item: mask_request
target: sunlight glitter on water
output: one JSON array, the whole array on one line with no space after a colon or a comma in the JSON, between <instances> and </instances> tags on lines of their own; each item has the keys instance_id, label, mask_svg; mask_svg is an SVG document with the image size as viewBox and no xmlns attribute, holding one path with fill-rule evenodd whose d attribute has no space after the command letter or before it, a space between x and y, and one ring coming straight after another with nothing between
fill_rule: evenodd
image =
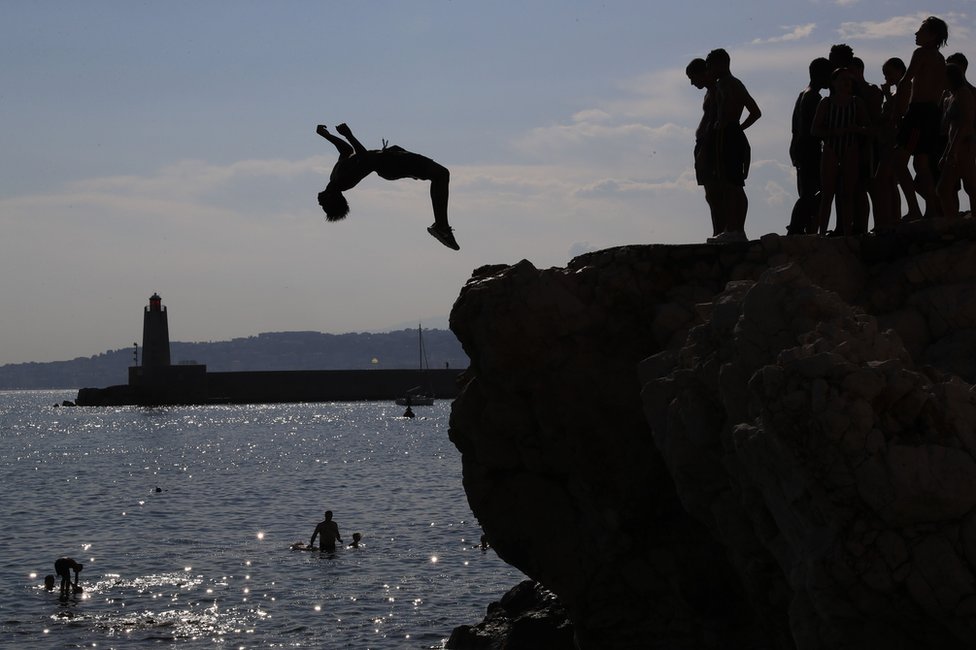
<instances>
[{"instance_id":1,"label":"sunlight glitter on water","mask_svg":"<svg viewBox=\"0 0 976 650\"><path fill-rule=\"evenodd\" d=\"M17 495L16 507L0 518L6 534L0 541L0 555L8 560L0 576L0 647L27 647L41 637L59 647L143 646L171 640L192 648L220 643L226 647L437 647L456 625L480 621L486 606L523 578L518 572L464 541L481 537L460 487L460 459L445 435L449 405L437 406L409 422L392 405L364 404L148 409L53 409L42 405L61 400L0 393L0 466L8 491ZM290 544L308 538L324 509L334 509L344 541L355 531L364 532L365 545L328 554L289 551ZM60 554L86 562L80 580L86 592L63 603L37 583Z\"/></svg>"}]
</instances>

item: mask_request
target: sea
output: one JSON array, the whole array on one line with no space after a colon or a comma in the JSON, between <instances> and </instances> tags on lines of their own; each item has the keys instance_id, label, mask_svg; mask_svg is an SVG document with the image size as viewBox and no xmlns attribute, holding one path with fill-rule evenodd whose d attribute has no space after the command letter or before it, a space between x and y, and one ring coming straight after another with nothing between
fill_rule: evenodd
<instances>
[{"instance_id":1,"label":"sea","mask_svg":"<svg viewBox=\"0 0 976 650\"><path fill-rule=\"evenodd\" d=\"M76 396L74 391L0 391L0 648L440 648L457 625L480 623L488 606L525 577L479 544L482 532L462 489L460 455L448 439L449 400L414 409L418 417L402 418L403 408L389 402L371 402L163 407L56 407ZM57 557L69 556L84 565L79 582L84 591L65 598L43 587ZM332 510L344 543L333 554L292 550L293 543L307 542L325 510ZM359 548L349 547L356 531L363 535Z\"/></svg>"}]
</instances>

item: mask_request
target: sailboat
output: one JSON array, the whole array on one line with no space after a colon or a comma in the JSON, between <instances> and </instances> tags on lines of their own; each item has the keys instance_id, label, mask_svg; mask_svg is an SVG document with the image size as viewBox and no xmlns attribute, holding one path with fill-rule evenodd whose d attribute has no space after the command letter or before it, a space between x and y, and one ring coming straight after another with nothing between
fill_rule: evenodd
<instances>
[{"instance_id":1,"label":"sailboat","mask_svg":"<svg viewBox=\"0 0 976 650\"><path fill-rule=\"evenodd\" d=\"M403 397L396 398L395 403L401 406L429 406L434 404L434 397L432 392L429 387L420 386L416 386L408 389ZM418 323L419 365L420 373L422 378L429 366L423 341L422 328Z\"/></svg>"}]
</instances>

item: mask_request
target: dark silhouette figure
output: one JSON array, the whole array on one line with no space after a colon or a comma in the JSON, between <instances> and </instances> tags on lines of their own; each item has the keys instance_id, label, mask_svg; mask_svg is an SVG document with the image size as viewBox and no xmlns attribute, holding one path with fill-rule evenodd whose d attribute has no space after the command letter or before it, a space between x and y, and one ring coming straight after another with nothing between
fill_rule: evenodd
<instances>
[{"instance_id":1,"label":"dark silhouette figure","mask_svg":"<svg viewBox=\"0 0 976 650\"><path fill-rule=\"evenodd\" d=\"M939 164L940 172L937 189L941 203L942 215L949 217L957 217L959 213L958 189L960 181L970 199L971 206L976 195L976 148L973 143L976 138L976 102L970 85L966 79L964 68L951 62L947 67L948 95L946 99L943 122L947 125L947 142Z\"/></svg>"},{"instance_id":2,"label":"dark silhouette figure","mask_svg":"<svg viewBox=\"0 0 976 650\"><path fill-rule=\"evenodd\" d=\"M870 162L863 149L858 157L859 170L854 186L850 192L849 201L844 193L836 191L834 199L838 223L851 223L851 230L844 234L853 234L858 228L857 224L863 220L865 232L870 209L867 196L868 192L865 168ZM862 74L858 76L855 71L858 60L854 55L853 49L845 43L841 43L831 46L828 57L834 71L840 69L852 72L852 94L858 97L862 97L862 82L858 80L863 80L863 62L861 62ZM850 210L852 214L846 215L844 210ZM839 225L836 232L841 233ZM864 147L863 140L860 146Z\"/></svg>"},{"instance_id":3,"label":"dark silhouette figure","mask_svg":"<svg viewBox=\"0 0 976 650\"><path fill-rule=\"evenodd\" d=\"M359 548L362 537L361 533L355 532L352 536L352 541L349 548Z\"/></svg>"},{"instance_id":4,"label":"dark silhouette figure","mask_svg":"<svg viewBox=\"0 0 976 650\"><path fill-rule=\"evenodd\" d=\"M408 404L404 413L403 412L403 417L410 418L414 418L415 414L412 409L410 405Z\"/></svg>"},{"instance_id":5,"label":"dark silhouette figure","mask_svg":"<svg viewBox=\"0 0 976 650\"><path fill-rule=\"evenodd\" d=\"M853 77L853 94L860 99L865 111L866 134L861 140L858 178L853 201L853 234L864 234L868 232L870 213L869 195L876 201L874 178L878 155L878 145L877 136L881 120L881 114L883 103L883 93L879 87L866 81L864 75L866 66L861 58L854 57L848 69Z\"/></svg>"},{"instance_id":6,"label":"dark silhouette figure","mask_svg":"<svg viewBox=\"0 0 976 650\"><path fill-rule=\"evenodd\" d=\"M853 195L858 182L861 135L866 132L866 117L863 102L853 94L853 77L848 69L839 68L832 73L830 94L819 103L814 120L813 133L823 140L821 175L822 190L818 220L818 232L822 235L827 234L830 212L835 193L839 194L836 234L852 235L853 225Z\"/></svg>"},{"instance_id":7,"label":"dark silhouette figure","mask_svg":"<svg viewBox=\"0 0 976 650\"><path fill-rule=\"evenodd\" d=\"M812 132L814 117L822 96L820 91L829 88L832 65L828 59L822 57L812 60L809 66L809 84L798 95L792 115L792 137L790 145L790 156L793 165L796 169L798 198L793 208L790 223L786 230L790 234L807 234L816 232L815 220L819 210L820 189L821 142Z\"/></svg>"},{"instance_id":8,"label":"dark silhouette figure","mask_svg":"<svg viewBox=\"0 0 976 650\"><path fill-rule=\"evenodd\" d=\"M902 92L898 86L906 71L906 66L900 58L894 57L886 60L882 67L882 72L885 80L881 87L883 101L880 122L877 132L878 148L878 162L874 179L875 192L873 196L874 208L875 230L879 232L891 231L901 218L901 196L898 190L900 184L907 198L910 192L914 194L914 186L904 158L896 148L896 143L900 122L908 103L909 91Z\"/></svg>"},{"instance_id":9,"label":"dark silhouette figure","mask_svg":"<svg viewBox=\"0 0 976 650\"><path fill-rule=\"evenodd\" d=\"M705 60L697 57L691 61L686 68L686 73L692 86L705 90L703 102L703 114L696 132L694 155L694 166L697 184L703 187L713 227L712 237L717 236L725 230L725 225L722 221L723 214L719 207L720 201L720 188L715 167L714 144L714 130L717 119L717 100L715 95L714 80L708 72Z\"/></svg>"},{"instance_id":10,"label":"dark silhouette figure","mask_svg":"<svg viewBox=\"0 0 976 650\"><path fill-rule=\"evenodd\" d=\"M849 45L842 43L832 45L828 54L828 58L834 70L841 68L849 68L855 59L853 50Z\"/></svg>"},{"instance_id":11,"label":"dark silhouette figure","mask_svg":"<svg viewBox=\"0 0 976 650\"><path fill-rule=\"evenodd\" d=\"M335 552L336 548L335 541L342 542L337 525L332 519L333 515L332 511L327 511L324 513L325 519L317 525L309 542L309 546L314 546L316 537L320 535L320 552Z\"/></svg>"},{"instance_id":12,"label":"dark silhouette figure","mask_svg":"<svg viewBox=\"0 0 976 650\"><path fill-rule=\"evenodd\" d=\"M384 139L382 150L368 150L355 138L347 125L343 123L335 127L338 133L346 138L348 142L330 133L325 125L318 125L316 132L334 145L339 152L339 159L333 168L327 188L318 195L319 204L325 212L328 221L336 221L345 218L349 211L348 203L342 193L354 187L373 171L386 180L396 180L407 178L430 181L430 192L435 222L427 231L444 245L454 250L460 250L448 221L447 212L450 174L447 168L424 156L410 152L398 146L389 146Z\"/></svg>"},{"instance_id":13,"label":"dark silhouette figure","mask_svg":"<svg viewBox=\"0 0 976 650\"><path fill-rule=\"evenodd\" d=\"M54 565L56 575L61 578L60 587L60 596L67 597L72 591L76 593L83 590L78 584L78 573L83 570L83 565L68 557L62 557L55 561ZM74 570L74 580L73 585L71 579L71 571Z\"/></svg>"},{"instance_id":14,"label":"dark silhouette figure","mask_svg":"<svg viewBox=\"0 0 976 650\"><path fill-rule=\"evenodd\" d=\"M44 579L44 585L46 590L51 591L55 588L55 576L51 574L47 574Z\"/></svg>"},{"instance_id":15,"label":"dark silhouette figure","mask_svg":"<svg viewBox=\"0 0 976 650\"><path fill-rule=\"evenodd\" d=\"M947 43L948 28L945 22L933 15L924 20L915 35L917 47L914 51L906 72L897 87L911 87L910 102L903 118L897 141L901 158L906 163L911 156L916 175L914 181L914 190L906 198L909 208L908 219L923 218L914 192L922 196L926 204L925 217L939 216L941 212L935 186L932 164L943 153L939 148L940 125L942 116L941 104L946 86L945 60L939 49Z\"/></svg>"},{"instance_id":16,"label":"dark silhouette figure","mask_svg":"<svg viewBox=\"0 0 976 650\"><path fill-rule=\"evenodd\" d=\"M717 103L715 129L715 165L721 190L721 209L724 231L708 241L719 243L748 241L743 228L749 204L744 189L751 161L751 149L744 131L761 117L760 109L742 82L730 73L730 57L724 49L714 49L706 57L707 70L714 80ZM746 118L742 120L743 111L747 112Z\"/></svg>"}]
</instances>

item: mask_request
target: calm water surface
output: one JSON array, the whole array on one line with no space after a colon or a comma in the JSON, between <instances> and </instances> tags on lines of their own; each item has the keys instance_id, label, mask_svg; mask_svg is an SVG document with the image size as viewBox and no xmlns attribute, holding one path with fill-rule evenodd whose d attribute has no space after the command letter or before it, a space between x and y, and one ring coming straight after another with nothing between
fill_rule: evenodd
<instances>
[{"instance_id":1,"label":"calm water surface","mask_svg":"<svg viewBox=\"0 0 976 650\"><path fill-rule=\"evenodd\" d=\"M487 606L524 577L477 544L481 531L466 502L460 479L460 456L447 437L449 402L418 408L415 420L399 417L403 408L381 402L157 408L53 408L73 391L0 392L0 530L0 648L123 648L153 646L252 648L440 648L455 625L480 621ZM333 556L289 550L291 543L307 540L325 509L331 509L347 544L355 531L363 534L363 547L339 549ZM43 579L59 556L70 556L86 565L80 576L85 592L65 601L42 588Z\"/></svg>"}]
</instances>

